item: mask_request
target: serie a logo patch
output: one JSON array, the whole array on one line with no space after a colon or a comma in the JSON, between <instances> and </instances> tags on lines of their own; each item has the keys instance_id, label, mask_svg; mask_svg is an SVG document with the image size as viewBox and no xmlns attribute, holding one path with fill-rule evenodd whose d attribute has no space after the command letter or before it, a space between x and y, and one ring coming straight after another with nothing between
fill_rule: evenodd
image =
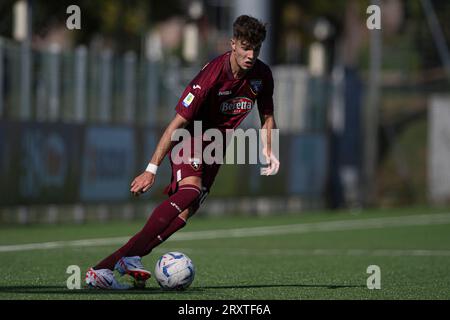
<instances>
[{"instance_id":1,"label":"serie a logo patch","mask_svg":"<svg viewBox=\"0 0 450 320\"><path fill-rule=\"evenodd\" d=\"M195 97L192 93L189 93L185 98L182 103L184 107L189 107L190 103L191 104Z\"/></svg>"}]
</instances>

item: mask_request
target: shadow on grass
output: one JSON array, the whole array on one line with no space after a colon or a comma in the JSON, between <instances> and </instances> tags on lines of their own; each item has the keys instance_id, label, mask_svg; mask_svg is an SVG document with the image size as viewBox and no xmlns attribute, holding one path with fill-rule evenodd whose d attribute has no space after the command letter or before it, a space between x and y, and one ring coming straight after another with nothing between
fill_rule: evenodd
<instances>
[{"instance_id":1,"label":"shadow on grass","mask_svg":"<svg viewBox=\"0 0 450 320\"><path fill-rule=\"evenodd\" d=\"M81 289L70 290L64 286L50 286L4 286L0 287L0 293L21 294L59 294L57 295L66 294L70 295L77 294L100 295L121 294L119 295L130 294L134 295L143 294L159 294L176 293L179 291L171 291L163 290L159 288L155 287L153 288L151 287L143 289L117 290L107 290L91 289L86 287L82 287ZM195 288L191 288L187 291L182 293L188 293L195 290Z\"/></svg>"},{"instance_id":2,"label":"shadow on grass","mask_svg":"<svg viewBox=\"0 0 450 320\"><path fill-rule=\"evenodd\" d=\"M90 289L84 287L78 290L70 290L63 286L50 285L44 286L0 286L0 293L21 294L55 294L62 295L66 294L71 295L75 294L102 295L117 294L121 295L158 294L184 294L182 295L206 292L213 289L248 289L271 288L322 288L331 289L354 288L367 288L363 285L342 285L320 284L270 284L260 285L256 284L254 285L241 285L207 286L191 287L184 291L170 291L155 287L148 287L144 289L116 290L106 290Z\"/></svg>"},{"instance_id":3,"label":"shadow on grass","mask_svg":"<svg viewBox=\"0 0 450 320\"><path fill-rule=\"evenodd\" d=\"M323 288L330 289L353 288L367 288L363 285L339 285L317 284L268 284L264 285L239 285L235 286L231 285L221 286L211 286L195 287L201 289L240 289L263 288L276 288L291 287L296 288L294 287L301 288Z\"/></svg>"}]
</instances>

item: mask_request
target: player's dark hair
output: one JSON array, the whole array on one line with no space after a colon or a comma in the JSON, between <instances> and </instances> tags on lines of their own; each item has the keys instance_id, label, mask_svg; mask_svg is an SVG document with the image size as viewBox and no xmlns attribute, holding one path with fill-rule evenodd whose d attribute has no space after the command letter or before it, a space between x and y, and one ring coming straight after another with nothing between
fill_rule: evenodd
<instances>
[{"instance_id":1,"label":"player's dark hair","mask_svg":"<svg viewBox=\"0 0 450 320\"><path fill-rule=\"evenodd\" d=\"M233 37L237 40L245 41L254 46L261 44L265 40L266 34L266 24L260 21L253 17L246 15L242 15L237 17L233 24Z\"/></svg>"}]
</instances>

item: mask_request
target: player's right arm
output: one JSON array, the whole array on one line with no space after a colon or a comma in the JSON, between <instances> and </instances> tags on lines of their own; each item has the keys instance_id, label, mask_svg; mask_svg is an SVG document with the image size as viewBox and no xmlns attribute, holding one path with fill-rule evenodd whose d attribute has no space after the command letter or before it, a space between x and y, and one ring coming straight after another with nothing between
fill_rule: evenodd
<instances>
[{"instance_id":1,"label":"player's right arm","mask_svg":"<svg viewBox=\"0 0 450 320\"><path fill-rule=\"evenodd\" d=\"M185 89L175 108L177 114L166 129L159 142L155 152L150 161L149 168L133 180L130 191L135 195L145 192L153 185L155 177L154 173L148 171L148 169L152 170L151 165L154 168L160 165L164 157L168 152L172 145L171 139L173 132L177 129L186 127L188 123L194 121L195 118L207 96L210 87L219 73L221 64L216 63L209 63L201 70Z\"/></svg>"},{"instance_id":2,"label":"player's right arm","mask_svg":"<svg viewBox=\"0 0 450 320\"><path fill-rule=\"evenodd\" d=\"M168 152L172 146L172 142L171 138L174 131L178 129L186 127L189 121L177 113L173 119L166 128L162 136L149 163L157 167L161 164L165 156ZM134 179L131 185L130 191L137 196L151 188L154 182L155 178L155 174L151 172L146 170Z\"/></svg>"}]
</instances>

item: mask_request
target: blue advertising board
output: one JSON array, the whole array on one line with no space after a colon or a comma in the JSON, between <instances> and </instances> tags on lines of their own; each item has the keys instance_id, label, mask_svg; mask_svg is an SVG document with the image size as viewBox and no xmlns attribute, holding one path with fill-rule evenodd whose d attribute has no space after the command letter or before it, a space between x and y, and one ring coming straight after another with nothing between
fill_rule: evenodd
<instances>
[{"instance_id":1,"label":"blue advertising board","mask_svg":"<svg viewBox=\"0 0 450 320\"><path fill-rule=\"evenodd\" d=\"M0 127L0 188L2 196L0 203L5 205L14 204L49 203L59 203L76 202L78 195L78 178L79 168L78 157L80 153L80 146L77 142L82 134L80 127L75 125L47 124L28 122L1 122Z\"/></svg>"},{"instance_id":2,"label":"blue advertising board","mask_svg":"<svg viewBox=\"0 0 450 320\"><path fill-rule=\"evenodd\" d=\"M135 173L135 152L134 129L126 127L99 127L86 127L82 160L80 199L83 201L102 201L109 200L111 201L124 200L130 197L130 185Z\"/></svg>"},{"instance_id":3,"label":"blue advertising board","mask_svg":"<svg viewBox=\"0 0 450 320\"><path fill-rule=\"evenodd\" d=\"M289 174L287 175L288 183L288 192L293 194L317 196L323 195L325 191L327 174L328 158L326 136L322 134L302 134L300 135L292 136L289 157Z\"/></svg>"}]
</instances>

